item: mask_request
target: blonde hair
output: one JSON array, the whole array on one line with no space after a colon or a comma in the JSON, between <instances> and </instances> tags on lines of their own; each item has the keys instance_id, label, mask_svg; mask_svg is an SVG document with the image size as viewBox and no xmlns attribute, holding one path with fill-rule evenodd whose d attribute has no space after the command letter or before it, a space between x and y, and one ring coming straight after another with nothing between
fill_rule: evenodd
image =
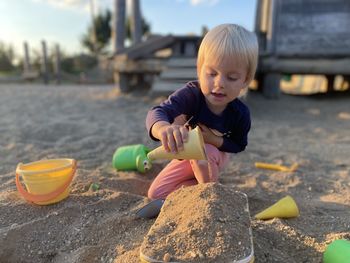
<instances>
[{"instance_id":1,"label":"blonde hair","mask_svg":"<svg viewBox=\"0 0 350 263\"><path fill-rule=\"evenodd\" d=\"M234 58L238 62L240 66L246 67L247 71L247 79L246 83L248 84L254 77L257 66L258 56L258 43L255 34L238 25L232 24L222 24L210 30L204 37L199 48L197 60L197 75L199 80L200 74L203 65L206 59L210 59L214 63L219 62L224 58Z\"/></svg>"}]
</instances>

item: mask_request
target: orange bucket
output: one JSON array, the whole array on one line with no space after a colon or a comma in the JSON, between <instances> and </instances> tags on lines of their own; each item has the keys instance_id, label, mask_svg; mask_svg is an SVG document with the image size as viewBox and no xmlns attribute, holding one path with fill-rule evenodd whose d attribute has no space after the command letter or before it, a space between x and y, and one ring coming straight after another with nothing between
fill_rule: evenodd
<instances>
[{"instance_id":1,"label":"orange bucket","mask_svg":"<svg viewBox=\"0 0 350 263\"><path fill-rule=\"evenodd\" d=\"M76 169L76 161L72 159L49 159L47 160L42 160L26 164L20 163L17 165L16 172L16 185L19 192L27 201L42 205L46 205L56 203L68 197L70 190L70 184L74 176ZM22 186L20 181L21 176L25 185L26 189Z\"/></svg>"}]
</instances>

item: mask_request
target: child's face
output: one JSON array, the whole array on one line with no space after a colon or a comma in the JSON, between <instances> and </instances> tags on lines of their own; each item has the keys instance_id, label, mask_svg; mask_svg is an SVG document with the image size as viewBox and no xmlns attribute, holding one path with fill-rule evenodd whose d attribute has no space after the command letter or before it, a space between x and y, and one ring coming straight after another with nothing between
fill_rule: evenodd
<instances>
[{"instance_id":1,"label":"child's face","mask_svg":"<svg viewBox=\"0 0 350 263\"><path fill-rule=\"evenodd\" d=\"M238 97L242 89L246 87L247 70L243 67L239 67L235 62L236 61L228 58L226 58L218 63L212 63L208 60L204 61L203 65L201 69L199 79L202 93L203 93L206 99L207 104L210 110L217 114L221 114L229 102L233 101L234 99Z\"/></svg>"}]
</instances>

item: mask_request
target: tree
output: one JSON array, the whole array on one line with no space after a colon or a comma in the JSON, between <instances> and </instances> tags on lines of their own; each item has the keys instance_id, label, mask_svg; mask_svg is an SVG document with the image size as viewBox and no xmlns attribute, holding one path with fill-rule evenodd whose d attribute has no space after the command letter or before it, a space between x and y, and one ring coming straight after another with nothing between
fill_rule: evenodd
<instances>
[{"instance_id":1,"label":"tree","mask_svg":"<svg viewBox=\"0 0 350 263\"><path fill-rule=\"evenodd\" d=\"M150 32L151 28L149 23L142 17L141 19L142 31L142 35L145 36L146 36L151 33ZM126 20L126 39L130 40L130 41L132 40L131 25L131 16L128 16Z\"/></svg>"},{"instance_id":2,"label":"tree","mask_svg":"<svg viewBox=\"0 0 350 263\"><path fill-rule=\"evenodd\" d=\"M93 21L94 25L90 25L88 28L88 32L82 36L81 41L82 46L88 49L90 53L97 54L103 54L107 52L106 49L111 39L112 30L111 27L112 14L110 10L107 9L106 11L96 16ZM148 22L142 17L142 35L146 35L150 33L150 26ZM126 38L131 40L131 28L130 17L127 17L125 25L126 29ZM94 29L96 33L96 38L95 45L94 47L93 39Z\"/></svg>"},{"instance_id":3,"label":"tree","mask_svg":"<svg viewBox=\"0 0 350 263\"><path fill-rule=\"evenodd\" d=\"M106 53L105 49L108 45L111 38L111 11L106 8L105 12L100 13L95 17L93 21L93 25L90 25L86 34L82 36L81 40L81 44L89 50L92 54L97 54ZM93 41L94 37L95 33L95 41Z\"/></svg>"},{"instance_id":4,"label":"tree","mask_svg":"<svg viewBox=\"0 0 350 263\"><path fill-rule=\"evenodd\" d=\"M15 56L13 48L11 45L7 46L4 43L0 42L0 71L7 71L5 72L12 71L14 68L13 61Z\"/></svg>"}]
</instances>

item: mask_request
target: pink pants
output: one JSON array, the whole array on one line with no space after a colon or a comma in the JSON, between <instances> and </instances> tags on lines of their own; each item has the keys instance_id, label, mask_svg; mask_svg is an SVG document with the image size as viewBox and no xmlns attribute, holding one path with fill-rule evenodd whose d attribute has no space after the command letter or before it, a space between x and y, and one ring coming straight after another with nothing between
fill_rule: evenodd
<instances>
[{"instance_id":1,"label":"pink pants","mask_svg":"<svg viewBox=\"0 0 350 263\"><path fill-rule=\"evenodd\" d=\"M229 156L227 153L219 151L215 146L209 144L205 144L206 152L208 160L201 160L197 161L193 160L172 160L159 174L152 183L148 191L148 197L151 199L165 199L169 194L182 186L189 186L201 183L214 182L218 181L219 172L223 169L228 162Z\"/></svg>"}]
</instances>

